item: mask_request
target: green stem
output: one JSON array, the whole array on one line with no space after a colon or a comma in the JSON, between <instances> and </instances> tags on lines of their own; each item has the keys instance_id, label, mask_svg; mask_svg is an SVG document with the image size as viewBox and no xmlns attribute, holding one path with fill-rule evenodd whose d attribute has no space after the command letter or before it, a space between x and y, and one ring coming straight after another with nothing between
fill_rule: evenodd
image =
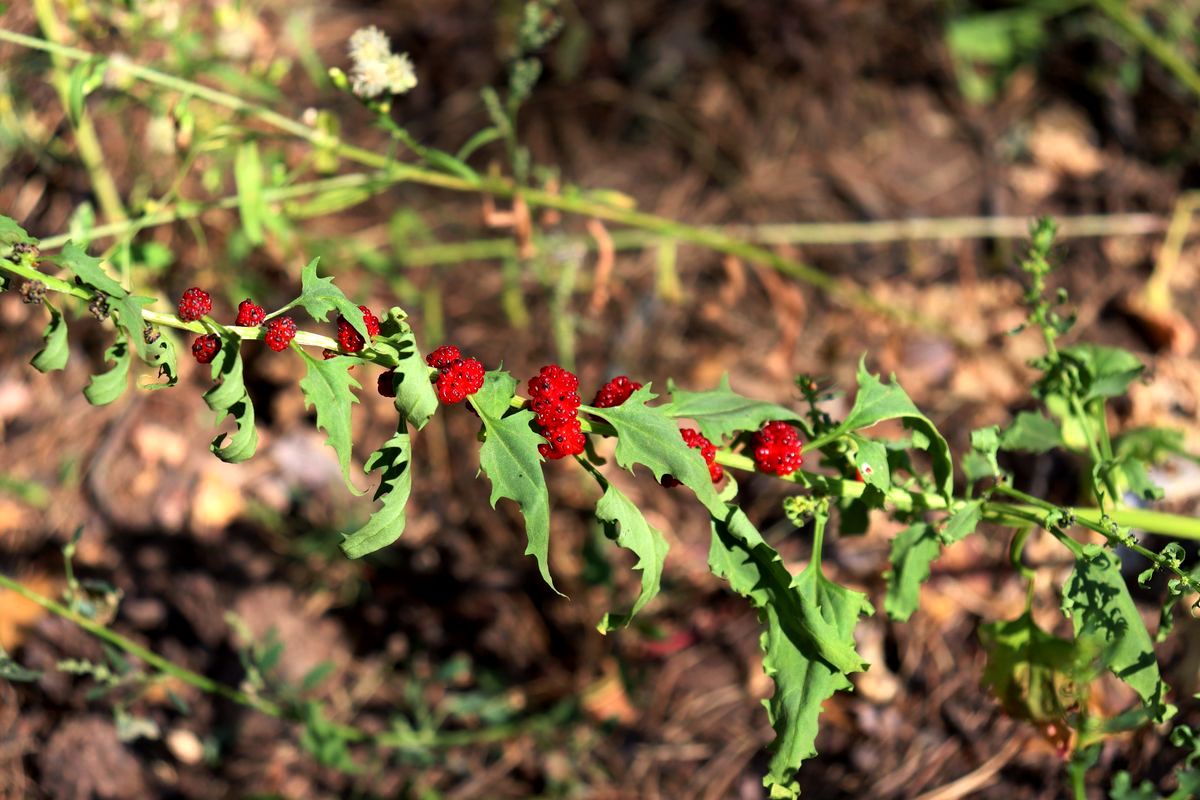
<instances>
[{"instance_id":1,"label":"green stem","mask_svg":"<svg viewBox=\"0 0 1200 800\"><path fill-rule=\"evenodd\" d=\"M28 588L0 572L0 588L9 590L34 603L53 614L74 624L93 636L139 659L159 672L205 693L221 697L274 718L299 721L299 715L285 706L219 682L179 665L112 630ZM374 733L346 724L333 724L334 729L339 736L350 742L367 742L378 748L450 747L506 740L524 733L551 729L562 722L562 708L555 708L544 714L489 727L478 731L417 731Z\"/></svg>"},{"instance_id":2,"label":"green stem","mask_svg":"<svg viewBox=\"0 0 1200 800\"><path fill-rule=\"evenodd\" d=\"M106 164L106 160L94 127L84 109L77 120L73 120L76 143L80 158L89 174L93 189L102 212L109 222L117 223L126 220L126 214L121 196L114 179ZM60 51L51 50L52 83L65 110L70 108L70 71L68 63L73 58ZM34 10L40 26L49 43L58 44L67 33L57 18L52 0L34 0Z\"/></svg>"},{"instance_id":3,"label":"green stem","mask_svg":"<svg viewBox=\"0 0 1200 800\"><path fill-rule=\"evenodd\" d=\"M94 239L111 236L122 236L138 232L143 229L199 217L211 210L232 209L238 206L238 197L234 195L207 202L182 201L133 219L94 227L88 233ZM323 194L351 188L382 189L398 183L401 179L383 172L353 173L282 187L263 189L263 200L268 203L276 203L316 194ZM72 239L68 233L43 238L38 244L42 252L60 248Z\"/></svg>"},{"instance_id":4,"label":"green stem","mask_svg":"<svg viewBox=\"0 0 1200 800\"><path fill-rule=\"evenodd\" d=\"M1147 52L1167 69L1188 89L1200 98L1200 72L1168 42L1156 34L1139 15L1132 10L1126 0L1093 0L1095 5L1107 16L1136 40Z\"/></svg>"},{"instance_id":5,"label":"green stem","mask_svg":"<svg viewBox=\"0 0 1200 800\"><path fill-rule=\"evenodd\" d=\"M928 329L930 325L917 315L879 300L851 282L837 279L803 263L721 232L689 225L656 215L611 205L594 200L577 191L560 194L517 184L510 180L492 176L468 179L393 161L386 156L340 141L324 132L237 96L137 64L126 58L111 58L107 67L130 76L255 118L277 129L332 152L350 161L385 171L389 178L455 191L488 194L501 198L512 198L518 195L530 206L549 208L647 230L660 236L697 245L763 265L805 282L852 306L868 310L907 324ZM62 58L85 60L94 56L89 51L0 29L0 40L51 53ZM957 339L952 330L938 331Z\"/></svg>"},{"instance_id":6,"label":"green stem","mask_svg":"<svg viewBox=\"0 0 1200 800\"><path fill-rule=\"evenodd\" d=\"M90 634L113 646L140 659L157 670L201 691L223 697L271 716L283 718L283 709L271 701L250 695L238 689L219 683L176 664L98 623L79 614L56 602L37 593L0 572L0 586L17 594L58 616L71 622Z\"/></svg>"}]
</instances>

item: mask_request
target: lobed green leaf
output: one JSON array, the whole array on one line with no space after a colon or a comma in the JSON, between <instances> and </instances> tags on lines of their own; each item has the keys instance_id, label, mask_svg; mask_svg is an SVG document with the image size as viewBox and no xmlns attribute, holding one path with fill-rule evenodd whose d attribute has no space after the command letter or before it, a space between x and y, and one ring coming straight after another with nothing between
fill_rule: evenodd
<instances>
[{"instance_id":1,"label":"lobed green leaf","mask_svg":"<svg viewBox=\"0 0 1200 800\"><path fill-rule=\"evenodd\" d=\"M406 506L412 488L411 443L406 423L401 421L399 430L381 447L368 458L364 468L366 472L380 471L380 484L375 493L374 500L382 499L382 505L363 526L343 535L343 540L340 545L342 551L348 558L359 558L390 545L402 535L406 524Z\"/></svg>"},{"instance_id":2,"label":"lobed green leaf","mask_svg":"<svg viewBox=\"0 0 1200 800\"><path fill-rule=\"evenodd\" d=\"M317 267L321 258L316 257L303 268L301 278L302 289L301 295L293 304L302 306L315 321L326 321L330 312L336 312L343 316L365 340L370 340L361 311L356 304L350 301L340 289L333 284L332 278L322 278L317 276Z\"/></svg>"},{"instance_id":3,"label":"lobed green leaf","mask_svg":"<svg viewBox=\"0 0 1200 800\"><path fill-rule=\"evenodd\" d=\"M418 430L422 429L438 409L438 398L429 377L429 369L416 343L415 335L405 319L406 315L402 309L394 307L381 319L380 332L372 347L386 356L388 364L395 370L394 386L396 394L394 405L404 418Z\"/></svg>"},{"instance_id":4,"label":"lobed green leaf","mask_svg":"<svg viewBox=\"0 0 1200 800\"><path fill-rule=\"evenodd\" d=\"M948 444L930 420L920 412L906 393L897 383L893 374L890 384L885 384L867 370L864 356L860 361L857 376L859 388L853 407L845 419L835 430L839 433L847 433L869 427L886 420L899 419L914 433L913 446L929 451L937 490L948 500L953 494L953 468Z\"/></svg>"},{"instance_id":5,"label":"lobed green leaf","mask_svg":"<svg viewBox=\"0 0 1200 800\"><path fill-rule=\"evenodd\" d=\"M234 416L237 426L235 434L226 441L226 434L220 434L210 443L210 449L218 458L229 463L240 463L252 457L257 448L257 434L254 422L254 408L244 385L243 368L240 352L240 342L236 337L222 336L221 348L212 362L211 372L213 381L221 381L202 395L205 403L222 417L229 415Z\"/></svg>"},{"instance_id":6,"label":"lobed green leaf","mask_svg":"<svg viewBox=\"0 0 1200 800\"><path fill-rule=\"evenodd\" d=\"M1173 715L1175 708L1165 703L1166 686L1161 677L1151 637L1133 600L1120 570L1120 561L1112 552L1089 545L1076 560L1075 567L1063 590L1062 609L1072 619L1077 639L1093 641L1100 650L1102 663L1117 677L1133 688L1155 720L1160 721Z\"/></svg>"},{"instance_id":7,"label":"lobed green leaf","mask_svg":"<svg viewBox=\"0 0 1200 800\"><path fill-rule=\"evenodd\" d=\"M59 254L57 261L61 266L71 271L81 283L116 300L126 297L128 293L119 283L108 275L102 268L102 259L88 255L85 250L74 242L68 242Z\"/></svg>"},{"instance_id":8,"label":"lobed green leaf","mask_svg":"<svg viewBox=\"0 0 1200 800\"><path fill-rule=\"evenodd\" d=\"M999 448L1008 451L1018 451L1036 453L1044 453L1062 445L1062 436L1058 424L1038 413L1032 412L1020 412L1000 437Z\"/></svg>"},{"instance_id":9,"label":"lobed green leaf","mask_svg":"<svg viewBox=\"0 0 1200 800\"><path fill-rule=\"evenodd\" d=\"M819 564L812 562L793 580L778 554L768 545L741 510L733 507L727 520L714 519L709 564L714 574L729 581L732 589L758 607L765 629L759 643L764 653L764 670L774 681L777 689L766 705L771 723L777 733L768 774L763 780L772 798L797 797L796 773L802 761L816 754L815 741L822 704L837 691L852 688L846 674L866 667L855 651L853 631L861 615L874 613L865 595L830 582L821 572Z\"/></svg>"},{"instance_id":10,"label":"lobed green leaf","mask_svg":"<svg viewBox=\"0 0 1200 800\"><path fill-rule=\"evenodd\" d=\"M43 373L63 369L68 361L69 349L67 335L67 325L62 313L48 301L44 301L45 305L50 314L51 318L43 333L44 347L38 353L34 355L30 363L34 368Z\"/></svg>"},{"instance_id":11,"label":"lobed green leaf","mask_svg":"<svg viewBox=\"0 0 1200 800\"><path fill-rule=\"evenodd\" d=\"M671 396L671 402L662 406L663 412L674 418L692 419L705 437L718 444L725 438L742 431L756 431L767 422L779 420L795 422L807 431L805 419L796 412L779 405L755 400L734 392L730 387L729 376L725 373L716 389L694 392L677 388L673 381L668 381L668 391Z\"/></svg>"},{"instance_id":12,"label":"lobed green leaf","mask_svg":"<svg viewBox=\"0 0 1200 800\"><path fill-rule=\"evenodd\" d=\"M629 614L606 614L598 626L600 633L606 633L618 627L627 626L634 616L658 593L668 546L663 534L647 522L639 508L625 495L597 474L605 492L596 505L596 516L609 530L617 545L633 552L639 558L634 568L642 572L641 591Z\"/></svg>"},{"instance_id":13,"label":"lobed green leaf","mask_svg":"<svg viewBox=\"0 0 1200 800\"><path fill-rule=\"evenodd\" d=\"M105 351L105 360L114 363L113 367L104 373L92 376L89 383L83 390L86 399L93 405L106 405L118 399L125 391L128 385L131 355L124 337L119 332L117 340Z\"/></svg>"},{"instance_id":14,"label":"lobed green leaf","mask_svg":"<svg viewBox=\"0 0 1200 800\"><path fill-rule=\"evenodd\" d=\"M714 490L706 464L698 451L688 447L680 434L678 425L663 407L651 407L646 404L656 397L648 384L632 394L622 405L610 408L581 407L581 411L597 416L609 423L617 433L615 457L620 466L632 472L636 463L648 467L659 481L666 475L670 475L692 490L713 516L720 518L726 515L725 505Z\"/></svg>"},{"instance_id":15,"label":"lobed green leaf","mask_svg":"<svg viewBox=\"0 0 1200 800\"><path fill-rule=\"evenodd\" d=\"M951 545L963 539L974 532L982 518L983 500L974 500L967 502L949 516L940 534L941 541L946 545Z\"/></svg>"},{"instance_id":16,"label":"lobed green leaf","mask_svg":"<svg viewBox=\"0 0 1200 800\"><path fill-rule=\"evenodd\" d=\"M529 426L535 415L527 409L513 410L511 404L518 383L507 371L495 370L486 373L484 387L468 398L483 423L486 437L480 451L480 465L492 483L490 501L493 507L504 497L517 503L524 517L528 543L525 554L534 556L542 576L549 586L554 589L548 562L549 534L549 496L541 466L542 459L537 446L546 441Z\"/></svg>"},{"instance_id":17,"label":"lobed green leaf","mask_svg":"<svg viewBox=\"0 0 1200 800\"><path fill-rule=\"evenodd\" d=\"M339 357L327 360L314 358L304 351L299 350L307 368L306 376L299 383L304 396L306 409L316 408L316 426L329 434L326 441L335 451L346 485L353 494L360 495L366 493L353 485L349 472L353 444L351 420L351 407L358 402L354 390L362 387L349 373L350 368L360 362L355 358Z\"/></svg>"},{"instance_id":18,"label":"lobed green leaf","mask_svg":"<svg viewBox=\"0 0 1200 800\"><path fill-rule=\"evenodd\" d=\"M38 242L35 238L30 236L25 229L20 226L16 221L9 217L0 215L0 245L9 246L20 244L32 244Z\"/></svg>"},{"instance_id":19,"label":"lobed green leaf","mask_svg":"<svg viewBox=\"0 0 1200 800\"><path fill-rule=\"evenodd\" d=\"M887 591L885 597L885 610L890 618L900 621L907 621L918 608L920 587L930 574L930 565L941 553L941 543L932 526L918 521L895 536L892 543L890 555L891 569L886 573Z\"/></svg>"}]
</instances>

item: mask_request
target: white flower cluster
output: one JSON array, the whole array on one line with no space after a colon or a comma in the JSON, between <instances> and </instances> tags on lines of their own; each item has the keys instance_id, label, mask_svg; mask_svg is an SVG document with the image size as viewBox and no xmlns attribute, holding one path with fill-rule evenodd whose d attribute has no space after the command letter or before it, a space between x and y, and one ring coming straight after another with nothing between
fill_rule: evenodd
<instances>
[{"instance_id":1,"label":"white flower cluster","mask_svg":"<svg viewBox=\"0 0 1200 800\"><path fill-rule=\"evenodd\" d=\"M349 40L349 53L353 63L350 75L352 91L361 98L373 98L385 93L402 94L416 86L417 79L411 59L406 53L392 54L390 42L386 34L374 25L356 30Z\"/></svg>"}]
</instances>

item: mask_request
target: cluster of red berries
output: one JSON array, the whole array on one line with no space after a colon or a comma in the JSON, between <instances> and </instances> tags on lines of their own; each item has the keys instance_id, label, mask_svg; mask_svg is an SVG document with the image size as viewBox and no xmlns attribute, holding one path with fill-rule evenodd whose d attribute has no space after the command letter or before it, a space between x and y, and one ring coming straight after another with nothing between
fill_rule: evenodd
<instances>
[{"instance_id":1,"label":"cluster of red berries","mask_svg":"<svg viewBox=\"0 0 1200 800\"><path fill-rule=\"evenodd\" d=\"M715 463L716 449L713 443L694 428L684 428L679 431L683 440L690 448L699 450L707 466L711 481L716 484L723 478L724 472L722 466ZM679 481L671 475L664 475L661 481L662 485L669 487L675 487L680 485Z\"/></svg>"},{"instance_id":2,"label":"cluster of red berries","mask_svg":"<svg viewBox=\"0 0 1200 800\"><path fill-rule=\"evenodd\" d=\"M540 455L549 460L555 460L582 453L585 447L585 438L577 412L582 400L577 392L579 382L577 376L557 365L543 366L538 374L529 380L530 409L534 412L537 424L547 442L538 446Z\"/></svg>"},{"instance_id":3,"label":"cluster of red berries","mask_svg":"<svg viewBox=\"0 0 1200 800\"><path fill-rule=\"evenodd\" d=\"M609 408L619 406L626 402L633 393L642 387L641 383L635 382L626 376L622 375L612 379L598 390L591 404L594 408Z\"/></svg>"},{"instance_id":4,"label":"cluster of red berries","mask_svg":"<svg viewBox=\"0 0 1200 800\"><path fill-rule=\"evenodd\" d=\"M426 363L439 371L434 380L435 389L440 402L447 404L459 403L468 396L477 392L484 384L485 370L481 362L474 358L463 358L460 349L452 345L442 345L426 356ZM382 378L379 390L383 393Z\"/></svg>"},{"instance_id":5,"label":"cluster of red berries","mask_svg":"<svg viewBox=\"0 0 1200 800\"><path fill-rule=\"evenodd\" d=\"M790 475L803 464L802 451L802 443L795 428L787 422L775 421L766 424L761 430L756 433L752 441L753 455L757 467L761 472L784 476Z\"/></svg>"},{"instance_id":6,"label":"cluster of red berries","mask_svg":"<svg viewBox=\"0 0 1200 800\"><path fill-rule=\"evenodd\" d=\"M363 337L344 316L339 316L337 323L337 340L341 351L347 353L358 353L365 347L366 341ZM378 335L380 331L380 319L365 306L358 306L363 316L364 324L370 337Z\"/></svg>"},{"instance_id":7,"label":"cluster of red berries","mask_svg":"<svg viewBox=\"0 0 1200 800\"><path fill-rule=\"evenodd\" d=\"M265 325L264 340L268 347L277 352L285 350L296 336L298 329L296 322L288 317L277 317L267 321L265 309L248 298L239 303L235 325L243 327L257 327ZM185 322L196 321L209 314L213 306L211 295L200 287L191 287L184 292L178 304L178 317ZM352 353L361 351L366 343L364 339L343 316L337 320L339 346L343 352ZM199 363L211 363L220 349L220 336L211 333L199 336L193 343L192 353ZM373 337L380 332L380 319L364 306L359 306L369 335ZM339 354L326 350L326 358Z\"/></svg>"}]
</instances>

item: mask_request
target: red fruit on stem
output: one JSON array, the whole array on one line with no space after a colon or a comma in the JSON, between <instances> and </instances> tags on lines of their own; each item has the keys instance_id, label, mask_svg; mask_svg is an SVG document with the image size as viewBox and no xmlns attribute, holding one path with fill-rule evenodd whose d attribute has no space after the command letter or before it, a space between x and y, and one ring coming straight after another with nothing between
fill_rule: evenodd
<instances>
[{"instance_id":1,"label":"red fruit on stem","mask_svg":"<svg viewBox=\"0 0 1200 800\"><path fill-rule=\"evenodd\" d=\"M784 476L792 474L802 465L802 443L795 428L787 422L777 421L768 423L756 433L752 441L753 455L757 467L761 472Z\"/></svg>"},{"instance_id":2,"label":"red fruit on stem","mask_svg":"<svg viewBox=\"0 0 1200 800\"><path fill-rule=\"evenodd\" d=\"M462 355L460 349L452 345L442 345L437 348L427 355L425 360L429 366L439 369L449 367L453 362L461 359Z\"/></svg>"},{"instance_id":3,"label":"red fruit on stem","mask_svg":"<svg viewBox=\"0 0 1200 800\"><path fill-rule=\"evenodd\" d=\"M195 321L210 313L212 309L212 299L209 293L198 287L192 287L184 291L178 305L178 317L184 321Z\"/></svg>"},{"instance_id":4,"label":"red fruit on stem","mask_svg":"<svg viewBox=\"0 0 1200 800\"><path fill-rule=\"evenodd\" d=\"M635 391L642 388L642 384L631 380L626 376L622 375L614 378L604 385L597 393L591 404L595 408L608 408L622 405Z\"/></svg>"},{"instance_id":5,"label":"red fruit on stem","mask_svg":"<svg viewBox=\"0 0 1200 800\"><path fill-rule=\"evenodd\" d=\"M204 364L211 363L221 348L221 341L219 336L215 334L208 334L197 337L192 346L192 354L199 363Z\"/></svg>"},{"instance_id":6,"label":"red fruit on stem","mask_svg":"<svg viewBox=\"0 0 1200 800\"><path fill-rule=\"evenodd\" d=\"M261 306L256 304L248 297L239 304L237 316L235 322L236 326L252 327L256 327L260 325L264 322L266 315L265 309Z\"/></svg>"},{"instance_id":7,"label":"red fruit on stem","mask_svg":"<svg viewBox=\"0 0 1200 800\"><path fill-rule=\"evenodd\" d=\"M295 321L288 317L275 317L267 323L264 341L274 351L278 352L287 348L296 335L298 329Z\"/></svg>"},{"instance_id":8,"label":"red fruit on stem","mask_svg":"<svg viewBox=\"0 0 1200 800\"><path fill-rule=\"evenodd\" d=\"M393 369L380 374L378 378L377 388L380 395L389 398L396 398L396 391L394 381L396 373Z\"/></svg>"}]
</instances>

